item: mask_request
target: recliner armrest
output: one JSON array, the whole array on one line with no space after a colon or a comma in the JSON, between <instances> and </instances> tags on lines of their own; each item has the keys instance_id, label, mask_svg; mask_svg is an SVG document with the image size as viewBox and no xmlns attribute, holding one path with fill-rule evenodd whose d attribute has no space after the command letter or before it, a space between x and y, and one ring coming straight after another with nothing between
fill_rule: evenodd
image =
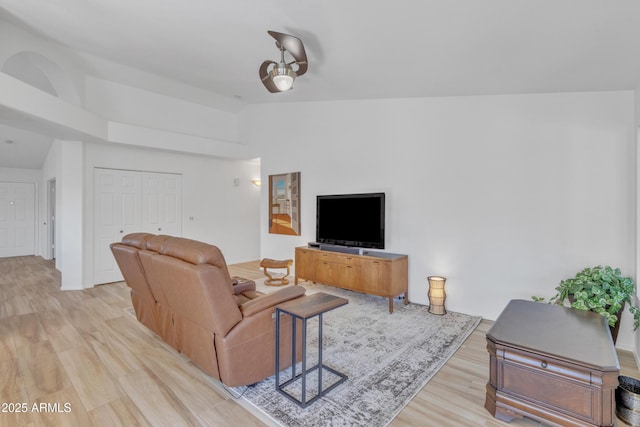
<instances>
[{"instance_id":1,"label":"recliner armrest","mask_svg":"<svg viewBox=\"0 0 640 427\"><path fill-rule=\"evenodd\" d=\"M279 304L299 297L305 294L306 290L303 286L291 286L286 288L281 289L274 292L246 302L239 307L244 318L248 317L254 314L273 307Z\"/></svg>"},{"instance_id":2,"label":"recliner armrest","mask_svg":"<svg viewBox=\"0 0 640 427\"><path fill-rule=\"evenodd\" d=\"M235 295L248 291L255 291L256 289L256 285L254 281L246 281L242 282L236 282L233 286L234 295Z\"/></svg>"}]
</instances>

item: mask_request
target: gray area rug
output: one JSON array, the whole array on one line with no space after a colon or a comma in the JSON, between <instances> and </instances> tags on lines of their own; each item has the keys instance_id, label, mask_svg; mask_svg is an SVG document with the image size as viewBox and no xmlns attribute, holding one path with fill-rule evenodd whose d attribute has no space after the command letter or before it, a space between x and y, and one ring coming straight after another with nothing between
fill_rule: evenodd
<instances>
[{"instance_id":1,"label":"gray area rug","mask_svg":"<svg viewBox=\"0 0 640 427\"><path fill-rule=\"evenodd\" d=\"M415 304L406 305L396 302L393 315L388 313L388 299L304 282L307 293L326 292L349 299L349 304L324 314L323 323L323 363L349 376L347 380L303 410L276 390L273 376L251 387L235 389L249 402L277 423L284 426L316 427L325 426L386 426L440 369L478 325L481 318L451 312L441 316L428 314L428 307ZM317 317L308 322L307 347L308 367L315 365L317 358ZM317 391L317 377L311 376L307 381L307 395L313 397ZM327 388L336 377L323 373L323 388ZM270 292L278 288L266 287L258 281L258 290ZM291 377L289 369L282 372L281 382ZM296 381L298 389L288 389L293 394L300 395L300 381Z\"/></svg>"}]
</instances>

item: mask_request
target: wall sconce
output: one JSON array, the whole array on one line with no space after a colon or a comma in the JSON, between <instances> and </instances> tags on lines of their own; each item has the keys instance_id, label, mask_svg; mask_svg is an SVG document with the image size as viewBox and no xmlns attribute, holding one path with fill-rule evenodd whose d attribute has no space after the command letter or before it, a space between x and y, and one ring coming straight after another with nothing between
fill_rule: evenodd
<instances>
[{"instance_id":1,"label":"wall sconce","mask_svg":"<svg viewBox=\"0 0 640 427\"><path fill-rule=\"evenodd\" d=\"M261 185L261 180L259 179L254 179L256 180L252 180L252 182L256 187L260 187Z\"/></svg>"},{"instance_id":2,"label":"wall sconce","mask_svg":"<svg viewBox=\"0 0 640 427\"><path fill-rule=\"evenodd\" d=\"M428 294L429 298L429 313L438 315L442 315L446 314L446 310L444 305L446 297L445 290L445 286L446 278L441 276L428 276L429 288Z\"/></svg>"}]
</instances>

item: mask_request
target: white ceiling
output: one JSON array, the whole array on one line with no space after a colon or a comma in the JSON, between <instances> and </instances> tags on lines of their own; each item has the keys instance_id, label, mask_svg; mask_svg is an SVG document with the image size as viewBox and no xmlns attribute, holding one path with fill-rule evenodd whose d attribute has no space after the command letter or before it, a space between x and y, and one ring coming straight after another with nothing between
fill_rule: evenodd
<instances>
[{"instance_id":1,"label":"white ceiling","mask_svg":"<svg viewBox=\"0 0 640 427\"><path fill-rule=\"evenodd\" d=\"M244 103L497 94L635 89L640 79L640 0L471 0L185 0L181 1L129 0L0 0L0 16L25 26L38 34L82 52L179 81L238 102L237 97ZM258 80L258 68L264 59L278 60L278 52L267 29L296 35L304 42L309 60L309 71L297 80L293 91L271 95Z\"/></svg>"},{"instance_id":2,"label":"white ceiling","mask_svg":"<svg viewBox=\"0 0 640 427\"><path fill-rule=\"evenodd\" d=\"M0 123L0 167L7 167L27 169L40 169L52 144L52 138L38 133L20 129L13 126L7 126Z\"/></svg>"}]
</instances>

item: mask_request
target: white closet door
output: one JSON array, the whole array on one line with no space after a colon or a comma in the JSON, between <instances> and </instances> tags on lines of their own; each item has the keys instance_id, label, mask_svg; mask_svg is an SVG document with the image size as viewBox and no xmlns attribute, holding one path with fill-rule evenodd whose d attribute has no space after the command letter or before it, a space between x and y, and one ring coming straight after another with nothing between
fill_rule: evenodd
<instances>
[{"instance_id":1,"label":"white closet door","mask_svg":"<svg viewBox=\"0 0 640 427\"><path fill-rule=\"evenodd\" d=\"M35 185L31 183L0 182L0 257L21 256L35 254Z\"/></svg>"},{"instance_id":2,"label":"white closet door","mask_svg":"<svg viewBox=\"0 0 640 427\"><path fill-rule=\"evenodd\" d=\"M110 244L121 240L124 235L135 232L145 232L178 236L182 236L182 176L176 174L156 173L96 168L94 174L95 203L94 238L94 284L107 283L124 280L110 250Z\"/></svg>"},{"instance_id":3,"label":"white closet door","mask_svg":"<svg viewBox=\"0 0 640 427\"><path fill-rule=\"evenodd\" d=\"M110 250L110 244L121 240L123 236L129 233L142 231L141 210L142 194L141 173L134 171L103 169L96 168L94 175L95 198L94 241L94 284L114 282L124 280Z\"/></svg>"},{"instance_id":4,"label":"white closet door","mask_svg":"<svg viewBox=\"0 0 640 427\"><path fill-rule=\"evenodd\" d=\"M158 173L142 172L143 186L142 190L143 204L143 210L142 214L143 222L143 231L156 234L162 234L176 236L182 236L182 176L176 174Z\"/></svg>"}]
</instances>

